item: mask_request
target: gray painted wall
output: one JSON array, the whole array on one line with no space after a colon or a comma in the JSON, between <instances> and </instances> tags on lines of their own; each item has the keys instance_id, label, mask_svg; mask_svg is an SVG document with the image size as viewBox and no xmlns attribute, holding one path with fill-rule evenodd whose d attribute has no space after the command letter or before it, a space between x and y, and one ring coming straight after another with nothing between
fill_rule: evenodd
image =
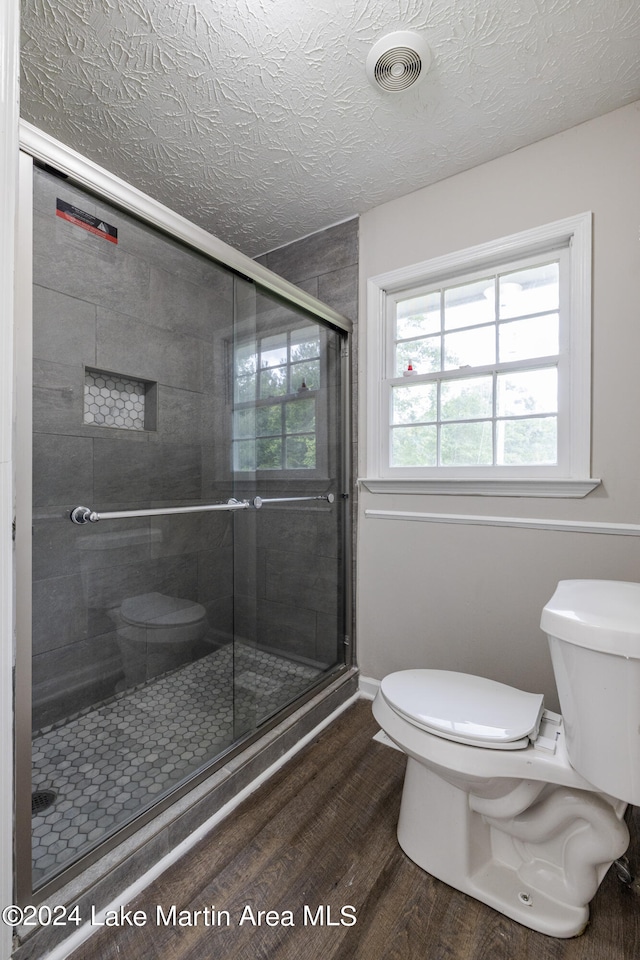
<instances>
[{"instance_id":1,"label":"gray painted wall","mask_svg":"<svg viewBox=\"0 0 640 960\"><path fill-rule=\"evenodd\" d=\"M637 441L640 395L637 361L640 350L638 303L640 182L636 165L640 148L640 104L636 103L365 213L360 221L362 309L366 310L366 278L588 211L593 211L592 461L592 475L603 483L584 499L415 495L361 491L359 562L359 648L362 673L378 679L395 670L421 666L477 673L521 688L545 693L550 707L557 710L557 696L546 640L539 627L541 611L560 579L585 578L640 580L640 537L595 533L374 519L364 514L368 509L431 513L639 525L640 446ZM361 329L361 349L364 362L367 329ZM366 456L362 453L360 477L367 476ZM361 417L361 437L366 437L366 416Z\"/></svg>"}]
</instances>

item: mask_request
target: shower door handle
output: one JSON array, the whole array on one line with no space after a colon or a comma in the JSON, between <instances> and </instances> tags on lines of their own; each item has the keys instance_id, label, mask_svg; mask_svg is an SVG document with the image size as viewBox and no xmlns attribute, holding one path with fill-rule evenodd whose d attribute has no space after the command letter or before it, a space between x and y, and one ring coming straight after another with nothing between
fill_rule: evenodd
<instances>
[{"instance_id":1,"label":"shower door handle","mask_svg":"<svg viewBox=\"0 0 640 960\"><path fill-rule=\"evenodd\" d=\"M251 500L239 500L232 498L225 503L183 507L163 508L154 508L130 511L98 512L84 506L77 506L71 511L70 518L73 523L81 525L89 522L93 523L103 520L137 518L142 517L218 511L233 511L249 509L260 509L264 503L280 503L315 500L321 500L334 503L334 494L325 495L277 498L270 498L264 499L257 496Z\"/></svg>"},{"instance_id":2,"label":"shower door handle","mask_svg":"<svg viewBox=\"0 0 640 960\"><path fill-rule=\"evenodd\" d=\"M333 494L327 494L327 495L293 497L273 498L263 498L256 496L250 503L256 508L261 508L263 504L276 503L284 503L315 500L314 501L322 500L332 504L335 498Z\"/></svg>"}]
</instances>

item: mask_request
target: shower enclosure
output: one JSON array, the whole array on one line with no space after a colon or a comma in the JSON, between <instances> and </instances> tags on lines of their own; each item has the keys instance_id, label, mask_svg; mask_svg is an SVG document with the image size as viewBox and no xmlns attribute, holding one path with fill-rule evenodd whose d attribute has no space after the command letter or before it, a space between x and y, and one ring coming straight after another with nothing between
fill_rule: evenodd
<instances>
[{"instance_id":1,"label":"shower enclosure","mask_svg":"<svg viewBox=\"0 0 640 960\"><path fill-rule=\"evenodd\" d=\"M310 693L345 670L348 554L346 321L129 188L114 200L88 166L68 150L60 168L22 161L32 192L33 436L31 658L22 651L18 675L19 697L30 671L31 757L18 772L19 790L31 780L31 890L45 887L163 805ZM18 737L26 744L26 710L22 709Z\"/></svg>"}]
</instances>

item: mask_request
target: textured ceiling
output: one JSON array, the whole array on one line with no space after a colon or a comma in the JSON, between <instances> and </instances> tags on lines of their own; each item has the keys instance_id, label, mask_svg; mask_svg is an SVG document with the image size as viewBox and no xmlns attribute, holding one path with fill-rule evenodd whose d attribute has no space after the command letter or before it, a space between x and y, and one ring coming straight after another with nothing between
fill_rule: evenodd
<instances>
[{"instance_id":1,"label":"textured ceiling","mask_svg":"<svg viewBox=\"0 0 640 960\"><path fill-rule=\"evenodd\" d=\"M22 116L251 257L640 98L640 0L192 0L24 0ZM426 81L402 94L377 91L366 81L365 60L372 43L398 28L423 33L434 55Z\"/></svg>"}]
</instances>

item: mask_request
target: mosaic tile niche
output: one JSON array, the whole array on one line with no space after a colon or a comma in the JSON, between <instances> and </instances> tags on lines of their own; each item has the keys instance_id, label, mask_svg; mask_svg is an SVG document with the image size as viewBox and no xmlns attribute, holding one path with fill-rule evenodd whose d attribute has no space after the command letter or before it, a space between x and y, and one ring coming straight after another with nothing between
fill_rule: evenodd
<instances>
[{"instance_id":1,"label":"mosaic tile niche","mask_svg":"<svg viewBox=\"0 0 640 960\"><path fill-rule=\"evenodd\" d=\"M88 424L140 431L154 429L154 408L153 397L155 384L100 370L85 369L84 401L84 422Z\"/></svg>"}]
</instances>

